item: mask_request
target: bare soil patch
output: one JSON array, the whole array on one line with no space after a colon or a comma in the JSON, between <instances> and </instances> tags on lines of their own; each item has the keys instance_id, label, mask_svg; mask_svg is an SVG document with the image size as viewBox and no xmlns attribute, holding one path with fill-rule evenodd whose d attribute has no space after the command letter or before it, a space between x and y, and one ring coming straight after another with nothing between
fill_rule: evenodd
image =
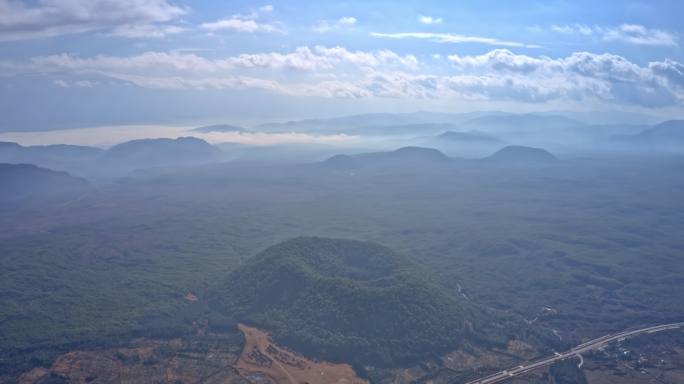
<instances>
[{"instance_id":1,"label":"bare soil patch","mask_svg":"<svg viewBox=\"0 0 684 384\"><path fill-rule=\"evenodd\" d=\"M297 384L365 384L366 381L358 377L350 365L346 364L335 364L327 362L314 361L275 344L270 335L256 328L240 324L239 329L245 334L245 346L237 362L236 367L243 377L254 383Z\"/></svg>"}]
</instances>

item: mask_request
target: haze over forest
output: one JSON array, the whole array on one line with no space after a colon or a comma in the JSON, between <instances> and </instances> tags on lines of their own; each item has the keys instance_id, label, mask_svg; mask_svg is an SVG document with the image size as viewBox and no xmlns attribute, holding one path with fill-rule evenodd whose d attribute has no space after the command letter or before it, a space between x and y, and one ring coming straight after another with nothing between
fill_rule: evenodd
<instances>
[{"instance_id":1,"label":"haze over forest","mask_svg":"<svg viewBox=\"0 0 684 384\"><path fill-rule=\"evenodd\" d=\"M0 0L0 383L304 383L623 384L684 383L684 57L682 47L684 3L669 1L524 1L284 2L272 3L165 0Z\"/></svg>"}]
</instances>

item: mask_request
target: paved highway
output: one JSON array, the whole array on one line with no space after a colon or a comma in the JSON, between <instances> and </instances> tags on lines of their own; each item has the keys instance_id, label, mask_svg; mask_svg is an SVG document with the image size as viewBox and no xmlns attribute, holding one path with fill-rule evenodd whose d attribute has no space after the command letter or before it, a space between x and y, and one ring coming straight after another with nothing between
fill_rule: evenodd
<instances>
[{"instance_id":1,"label":"paved highway","mask_svg":"<svg viewBox=\"0 0 684 384\"><path fill-rule=\"evenodd\" d=\"M611 342L620 341L632 337L644 334L650 334L670 330L684 328L684 322L659 325L606 335L579 345L563 353L556 353L552 356L504 370L482 378L471 381L465 384L494 384L504 382L514 377L526 374L537 369L548 366L558 361L578 356L585 352L603 347Z\"/></svg>"}]
</instances>

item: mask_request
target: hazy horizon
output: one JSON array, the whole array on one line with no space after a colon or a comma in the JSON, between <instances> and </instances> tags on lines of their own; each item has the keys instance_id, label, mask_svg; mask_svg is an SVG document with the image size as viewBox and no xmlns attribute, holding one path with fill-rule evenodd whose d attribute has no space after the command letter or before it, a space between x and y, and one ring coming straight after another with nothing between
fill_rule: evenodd
<instances>
[{"instance_id":1,"label":"hazy horizon","mask_svg":"<svg viewBox=\"0 0 684 384\"><path fill-rule=\"evenodd\" d=\"M683 4L676 2L546 2L542 5L530 0L515 5L491 1L453 4L430 1L403 2L399 5L382 2L327 3L314 5L299 0L279 4L243 2L190 2L174 0L112 2L48 1L28 2L4 0L0 5L0 99L0 131L26 131L125 125L189 125L205 122L226 122L241 124L383 112L393 113L418 110L459 113L472 111L539 112L556 110L617 111L650 114L666 120L684 115L684 56L680 43L683 27L676 16L684 12Z\"/></svg>"}]
</instances>

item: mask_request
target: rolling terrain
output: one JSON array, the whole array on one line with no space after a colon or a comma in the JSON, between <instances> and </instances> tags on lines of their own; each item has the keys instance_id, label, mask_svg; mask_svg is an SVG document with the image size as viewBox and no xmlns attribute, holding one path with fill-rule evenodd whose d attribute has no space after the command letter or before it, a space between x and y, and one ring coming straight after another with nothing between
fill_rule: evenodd
<instances>
[{"instance_id":1,"label":"rolling terrain","mask_svg":"<svg viewBox=\"0 0 684 384\"><path fill-rule=\"evenodd\" d=\"M67 200L55 201L46 196L21 197L30 203L5 205L0 216L0 381L9 382L26 373L54 372L62 377L74 374L81 361L109 362L119 348L180 343L166 357L158 350L148 364L187 379L182 369L208 375L216 369L239 381L245 378L232 369L245 342L238 329L239 322L271 334L275 344L308 360L325 359L336 364L352 364L356 373L379 383L429 381L437 383L466 382L570 348L593 338L641 326L682 321L684 304L676 292L681 282L682 214L682 158L672 154L646 157L621 153L575 157L536 147L500 147L490 153L498 161L457 159L432 148L414 146L346 153L321 162L300 163L224 162L211 158L215 148L198 142L199 155L179 166L160 166L103 181L87 181L31 166L20 184L33 193L43 174L60 175L57 179L89 186ZM208 338L226 340L233 364L199 364L186 357L189 346L196 360L224 350L204 346ZM174 159L174 149L152 149L156 141L133 151L131 157ZM141 361L119 362L130 379L155 372ZM347 254L368 256L362 260L349 259ZM110 351L93 357L94 350Z\"/></svg>"}]
</instances>

